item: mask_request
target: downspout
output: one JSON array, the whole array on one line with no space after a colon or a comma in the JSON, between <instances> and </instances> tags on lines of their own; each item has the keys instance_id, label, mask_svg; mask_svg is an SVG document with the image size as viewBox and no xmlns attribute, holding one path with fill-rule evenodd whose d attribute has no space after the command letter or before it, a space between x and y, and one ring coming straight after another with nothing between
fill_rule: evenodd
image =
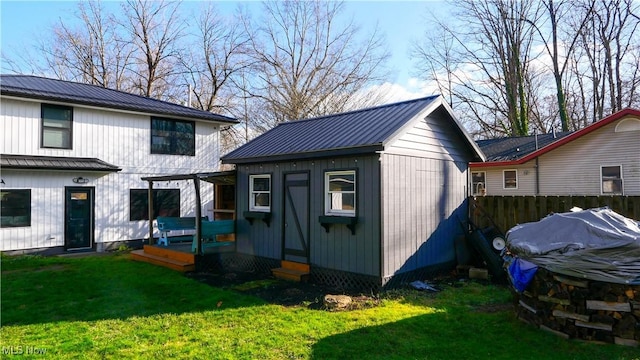
<instances>
[{"instance_id":1,"label":"downspout","mask_svg":"<svg viewBox=\"0 0 640 360\"><path fill-rule=\"evenodd\" d=\"M536 157L535 162L535 173L536 191L536 195L538 195L540 194L540 190L539 171L539 157Z\"/></svg>"}]
</instances>

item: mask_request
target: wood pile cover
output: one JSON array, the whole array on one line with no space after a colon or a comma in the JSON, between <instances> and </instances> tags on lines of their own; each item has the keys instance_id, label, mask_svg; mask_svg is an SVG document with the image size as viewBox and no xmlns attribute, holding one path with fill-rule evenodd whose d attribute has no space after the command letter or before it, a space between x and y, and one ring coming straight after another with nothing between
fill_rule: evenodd
<instances>
[{"instance_id":1,"label":"wood pile cover","mask_svg":"<svg viewBox=\"0 0 640 360\"><path fill-rule=\"evenodd\" d=\"M604 282L584 280L555 274L543 268L539 268L533 280L522 294L514 291L517 313L519 318L544 330L549 331L566 338L571 338L633 346L638 346L640 342L640 286L608 283Z\"/></svg>"}]
</instances>

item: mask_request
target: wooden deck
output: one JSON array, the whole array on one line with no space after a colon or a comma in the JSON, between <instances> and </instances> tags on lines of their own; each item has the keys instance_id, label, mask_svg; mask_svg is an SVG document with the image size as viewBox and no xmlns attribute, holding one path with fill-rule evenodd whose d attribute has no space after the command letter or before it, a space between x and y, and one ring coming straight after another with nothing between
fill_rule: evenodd
<instances>
[{"instance_id":1,"label":"wooden deck","mask_svg":"<svg viewBox=\"0 0 640 360\"><path fill-rule=\"evenodd\" d=\"M144 245L143 249L139 250L135 250L131 252L131 258L132 260L145 262L165 267L182 272L186 272L195 271L195 255L191 253L191 243L185 244L166 246L168 247L152 245Z\"/></svg>"},{"instance_id":2,"label":"wooden deck","mask_svg":"<svg viewBox=\"0 0 640 360\"><path fill-rule=\"evenodd\" d=\"M150 245L144 245L143 249L131 251L131 258L132 260L145 262L160 266L166 267L181 272L188 272L195 271L195 265L196 257L192 252L192 242L184 242L182 243L173 243L168 246ZM225 247L206 249L207 254L213 253L230 252L235 251L235 247L231 246Z\"/></svg>"}]
</instances>

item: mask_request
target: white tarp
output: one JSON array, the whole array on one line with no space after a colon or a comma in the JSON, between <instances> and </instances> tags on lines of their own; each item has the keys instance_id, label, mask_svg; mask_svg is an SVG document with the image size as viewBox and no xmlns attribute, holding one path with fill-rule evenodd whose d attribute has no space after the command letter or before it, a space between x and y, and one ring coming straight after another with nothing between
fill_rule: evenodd
<instances>
[{"instance_id":1,"label":"white tarp","mask_svg":"<svg viewBox=\"0 0 640 360\"><path fill-rule=\"evenodd\" d=\"M640 281L640 224L607 208L598 208L574 212L552 214L537 222L521 224L514 227L507 232L507 246L512 253L550 271L581 278L607 282L639 285Z\"/></svg>"}]
</instances>

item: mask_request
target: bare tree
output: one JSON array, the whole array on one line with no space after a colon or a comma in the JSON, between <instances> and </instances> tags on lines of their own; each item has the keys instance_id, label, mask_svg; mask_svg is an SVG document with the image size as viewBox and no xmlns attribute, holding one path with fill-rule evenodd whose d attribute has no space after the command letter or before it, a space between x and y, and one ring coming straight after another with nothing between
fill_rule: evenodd
<instances>
[{"instance_id":1,"label":"bare tree","mask_svg":"<svg viewBox=\"0 0 640 360\"><path fill-rule=\"evenodd\" d=\"M222 17L214 5L208 4L200 10L200 16L196 19L197 32L194 43L180 55L180 64L184 68L183 77L190 87L193 100L189 105L206 111L229 112L235 104L236 94L238 88L233 79L237 74L248 66L249 62L246 56L248 38L239 21Z\"/></svg>"},{"instance_id":2,"label":"bare tree","mask_svg":"<svg viewBox=\"0 0 640 360\"><path fill-rule=\"evenodd\" d=\"M316 116L346 110L359 91L383 78L382 68L388 56L378 32L374 32L363 41L358 37L359 31L353 22L348 22L344 25L338 25L338 18L343 10L343 3L319 1L273 1L264 3L262 19L255 25L248 16L244 16L244 25L250 37L251 54L255 76L250 81L252 86L249 90L253 97L262 101L269 116L264 121L269 128L279 122Z\"/></svg>"},{"instance_id":3,"label":"bare tree","mask_svg":"<svg viewBox=\"0 0 640 360\"><path fill-rule=\"evenodd\" d=\"M39 51L44 54L43 58L46 70L53 71L58 78L73 80L96 85L118 89L122 89L126 76L127 63L131 54L131 48L126 41L122 40L116 28L114 19L109 15L105 13L101 3L97 1L78 2L78 11L75 15L80 25L74 28L67 25L67 21L62 20L51 29L52 38L44 38L39 47Z\"/></svg>"},{"instance_id":4,"label":"bare tree","mask_svg":"<svg viewBox=\"0 0 640 360\"><path fill-rule=\"evenodd\" d=\"M179 50L177 46L183 35L184 23L178 13L179 2L173 2L145 0L128 0L122 7L125 17L123 25L128 32L136 49L133 58L134 62L131 68L134 89L142 95L162 99L171 98L172 80L175 74L174 67Z\"/></svg>"},{"instance_id":5,"label":"bare tree","mask_svg":"<svg viewBox=\"0 0 640 360\"><path fill-rule=\"evenodd\" d=\"M450 23L436 20L440 28L444 33L445 44L438 46L437 40L416 44L414 54L420 61L420 72L431 74L431 79L437 80L441 87L451 92L452 102L463 107L463 112L475 120L477 125L476 133L483 136L493 136L501 134L516 135L528 135L531 112L530 104L535 103L535 92L530 88L534 81L535 74L530 65L532 59L533 31L531 24L523 19L537 19L540 10L530 2L493 0L464 0L456 3L459 7L458 20L466 26L460 27ZM447 74L444 78L432 74Z\"/></svg>"}]
</instances>

